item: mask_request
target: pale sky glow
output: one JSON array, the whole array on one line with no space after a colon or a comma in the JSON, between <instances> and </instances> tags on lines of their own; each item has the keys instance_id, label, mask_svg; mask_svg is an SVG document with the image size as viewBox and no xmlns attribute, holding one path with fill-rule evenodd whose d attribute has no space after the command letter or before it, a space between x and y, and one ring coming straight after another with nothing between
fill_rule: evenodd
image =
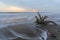
<instances>
[{"instance_id":1,"label":"pale sky glow","mask_svg":"<svg viewBox=\"0 0 60 40\"><path fill-rule=\"evenodd\" d=\"M0 7L0 12L23 12L24 10L24 12L28 10L24 8L19 7L21 8L10 6L8 7Z\"/></svg>"},{"instance_id":2,"label":"pale sky glow","mask_svg":"<svg viewBox=\"0 0 60 40\"><path fill-rule=\"evenodd\" d=\"M29 12L33 11L34 12L40 10L38 11L44 12L49 11L47 12L52 11L60 11L60 0L0 0L0 12Z\"/></svg>"},{"instance_id":3,"label":"pale sky glow","mask_svg":"<svg viewBox=\"0 0 60 40\"><path fill-rule=\"evenodd\" d=\"M27 11L27 9L22 7L13 6L4 4L3 2L0 2L0 12L23 12Z\"/></svg>"}]
</instances>

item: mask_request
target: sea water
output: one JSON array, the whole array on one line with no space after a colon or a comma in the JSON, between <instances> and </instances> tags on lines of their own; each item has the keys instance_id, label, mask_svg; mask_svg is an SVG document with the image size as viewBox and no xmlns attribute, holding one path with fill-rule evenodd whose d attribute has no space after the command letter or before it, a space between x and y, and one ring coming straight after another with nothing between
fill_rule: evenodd
<instances>
[{"instance_id":1,"label":"sea water","mask_svg":"<svg viewBox=\"0 0 60 40\"><path fill-rule=\"evenodd\" d=\"M37 14L33 13L26 13L28 12L24 13L14 12L2 12L4 13L0 13L0 28L10 25L12 25L16 23L22 23L27 21L28 20L32 19L32 17L33 17Z\"/></svg>"},{"instance_id":2,"label":"sea water","mask_svg":"<svg viewBox=\"0 0 60 40\"><path fill-rule=\"evenodd\" d=\"M8 25L16 23L20 23L21 22L22 23L28 21L26 20L31 20L31 22L34 21L36 20L34 20L36 15L38 15L37 12L33 13L34 12L0 12L0 28ZM45 12L40 12L40 14L45 15L47 15L49 18L50 19L54 21L59 24L60 20L60 14L59 13L55 13Z\"/></svg>"},{"instance_id":3,"label":"sea water","mask_svg":"<svg viewBox=\"0 0 60 40\"><path fill-rule=\"evenodd\" d=\"M38 12L33 13L35 12L0 12L0 29L3 28L8 27L6 26L13 25L22 23L31 22L35 22L35 16L39 15L36 13ZM60 14L58 13L45 12L40 12L40 14L45 15L46 15L50 18L49 19L53 20L57 23L59 24L60 22ZM0 35L1 35L0 39L2 40L7 39L5 40L9 40L4 37L5 36L0 30ZM46 35L48 34L43 34Z\"/></svg>"}]
</instances>

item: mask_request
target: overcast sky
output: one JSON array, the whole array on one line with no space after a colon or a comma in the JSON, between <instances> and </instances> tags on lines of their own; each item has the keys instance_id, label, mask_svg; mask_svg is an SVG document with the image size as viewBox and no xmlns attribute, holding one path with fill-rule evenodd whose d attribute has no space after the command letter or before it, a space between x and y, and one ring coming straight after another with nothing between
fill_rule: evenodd
<instances>
[{"instance_id":1,"label":"overcast sky","mask_svg":"<svg viewBox=\"0 0 60 40\"><path fill-rule=\"evenodd\" d=\"M46 12L46 11L50 12L51 11L60 11L60 0L0 0L0 12L27 12L34 11L32 12L37 11Z\"/></svg>"}]
</instances>

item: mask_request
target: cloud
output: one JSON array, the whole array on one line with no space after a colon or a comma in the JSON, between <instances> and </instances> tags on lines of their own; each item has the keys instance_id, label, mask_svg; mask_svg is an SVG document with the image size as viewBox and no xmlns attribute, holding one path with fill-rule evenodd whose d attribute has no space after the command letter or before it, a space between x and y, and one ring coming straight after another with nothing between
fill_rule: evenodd
<instances>
[{"instance_id":1,"label":"cloud","mask_svg":"<svg viewBox=\"0 0 60 40\"><path fill-rule=\"evenodd\" d=\"M24 12L28 10L27 8L26 8L15 6L6 5L5 3L1 2L0 3L0 12Z\"/></svg>"},{"instance_id":2,"label":"cloud","mask_svg":"<svg viewBox=\"0 0 60 40\"><path fill-rule=\"evenodd\" d=\"M8 11L8 8L10 11L14 9L17 9L13 11L19 11L20 10L20 11L23 9L24 12L26 9L27 11L32 11L33 10L34 11L36 9L40 11L57 11L58 10L59 11L60 10L60 0L0 0L2 2L0 3L0 8L1 8L1 5L3 8L6 8L6 11ZM0 9L1 12L1 9ZM20 9L21 9L21 10ZM34 9L34 10L33 9ZM2 11L3 11L3 10Z\"/></svg>"},{"instance_id":3,"label":"cloud","mask_svg":"<svg viewBox=\"0 0 60 40\"><path fill-rule=\"evenodd\" d=\"M23 12L27 11L25 8L21 8L20 6L20 8L11 6L7 7L0 7L0 11L5 12Z\"/></svg>"}]
</instances>

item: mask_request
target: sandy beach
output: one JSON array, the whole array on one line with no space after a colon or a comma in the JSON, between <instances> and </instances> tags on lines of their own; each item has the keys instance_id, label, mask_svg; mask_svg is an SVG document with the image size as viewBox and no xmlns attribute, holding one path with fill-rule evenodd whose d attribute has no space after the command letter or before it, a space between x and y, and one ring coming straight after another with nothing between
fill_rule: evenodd
<instances>
[{"instance_id":1,"label":"sandy beach","mask_svg":"<svg viewBox=\"0 0 60 40\"><path fill-rule=\"evenodd\" d=\"M60 40L60 25L59 26L55 26L55 25L48 25L47 27L45 27L48 30L49 33L54 34L57 36L57 39L54 39L54 40ZM17 27L16 26L14 28L11 28L11 29L16 30L18 31L20 29L18 28L19 26L24 26L25 24L24 25L18 25ZM48 35L48 39L47 40L53 40L50 36L50 35ZM19 38L13 40L20 40ZM32 31L34 33L35 31ZM35 26L34 24L33 26ZM31 26L30 24L29 25ZM17 29L16 29L17 28Z\"/></svg>"},{"instance_id":2,"label":"sandy beach","mask_svg":"<svg viewBox=\"0 0 60 40\"><path fill-rule=\"evenodd\" d=\"M12 34L9 30L10 29L18 33L25 34L28 36L34 38L32 37L37 37L37 33L38 34L36 30L35 31L35 27L36 25L32 23L26 23L22 24L19 24L11 26L11 25L6 28L2 29L2 32L7 35L4 35L10 38L10 39L17 40L26 40L24 39L23 39L14 35L13 36L13 32ZM47 25L49 26L45 27L48 31L48 32L52 34L52 33L56 35L57 36L57 40L60 40L60 33L59 29L60 31L60 26L51 25ZM48 35L48 39L46 40L54 40L49 36L51 35Z\"/></svg>"},{"instance_id":3,"label":"sandy beach","mask_svg":"<svg viewBox=\"0 0 60 40\"><path fill-rule=\"evenodd\" d=\"M49 25L47 28L50 33L56 35L56 39L54 39L55 40L60 40L60 25L54 26L56 25ZM48 40L53 40L51 37L50 36L49 34Z\"/></svg>"},{"instance_id":4,"label":"sandy beach","mask_svg":"<svg viewBox=\"0 0 60 40\"><path fill-rule=\"evenodd\" d=\"M24 34L28 36L26 37L28 39L28 38L34 38L37 37L37 31L35 30L35 25L32 23L17 24L17 25L14 25L12 26L12 25L9 25L8 27L5 28L1 28L0 31L2 31L3 34L6 36L6 38L13 39L14 40L15 39L16 40L17 37L19 40L22 40L20 39L20 36L17 36L14 33L13 34L11 30L12 30L20 34ZM23 36L25 37L24 35ZM10 29L12 29L10 30Z\"/></svg>"}]
</instances>

